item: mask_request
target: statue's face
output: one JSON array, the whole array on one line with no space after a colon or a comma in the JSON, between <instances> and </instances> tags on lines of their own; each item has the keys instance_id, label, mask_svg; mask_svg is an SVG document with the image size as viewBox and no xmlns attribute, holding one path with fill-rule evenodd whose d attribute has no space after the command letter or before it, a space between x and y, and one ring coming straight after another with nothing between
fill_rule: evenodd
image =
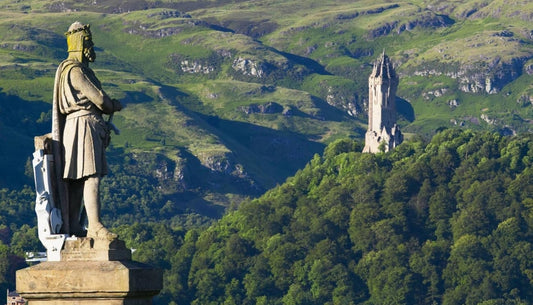
<instances>
[{"instance_id":1,"label":"statue's face","mask_svg":"<svg viewBox=\"0 0 533 305\"><path fill-rule=\"evenodd\" d=\"M89 62L94 62L96 57L96 54L94 50L94 44L91 36L87 36L85 37L84 37L83 55L85 59Z\"/></svg>"}]
</instances>

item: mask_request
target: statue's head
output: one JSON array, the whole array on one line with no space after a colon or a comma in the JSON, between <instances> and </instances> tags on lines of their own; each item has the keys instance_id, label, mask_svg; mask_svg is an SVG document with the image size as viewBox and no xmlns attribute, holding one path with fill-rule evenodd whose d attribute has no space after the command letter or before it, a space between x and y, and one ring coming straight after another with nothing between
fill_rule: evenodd
<instances>
[{"instance_id":1,"label":"statue's head","mask_svg":"<svg viewBox=\"0 0 533 305\"><path fill-rule=\"evenodd\" d=\"M84 25L79 22L74 22L69 28L65 34L67 39L68 52L82 62L94 62L96 56L94 50L94 45L92 41L92 35L90 29L90 25Z\"/></svg>"}]
</instances>

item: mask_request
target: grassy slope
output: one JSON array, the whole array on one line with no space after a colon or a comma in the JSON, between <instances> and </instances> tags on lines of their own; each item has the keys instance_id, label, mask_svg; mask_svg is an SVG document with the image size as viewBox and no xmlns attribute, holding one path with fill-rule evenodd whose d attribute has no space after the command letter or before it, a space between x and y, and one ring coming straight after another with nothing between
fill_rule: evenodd
<instances>
[{"instance_id":1,"label":"grassy slope","mask_svg":"<svg viewBox=\"0 0 533 305\"><path fill-rule=\"evenodd\" d=\"M127 151L155 151L175 160L177 151L186 150L205 164L210 157L233 158L264 187L270 187L290 175L324 144L341 137L362 138L366 116L362 108L367 94L366 80L375 56L385 48L397 64L401 79L398 95L411 103L415 113L415 121L401 120L403 131L429 135L436 129L456 122L470 127L499 129L508 124L518 131L529 130L530 103L516 103L522 96L530 93L531 76L524 74L495 95L463 93L459 91L458 80L445 75L417 76L416 71L460 67L476 61L486 63L498 58L503 62L516 58L531 58L527 12L533 11L531 3L521 7L521 12L516 13L512 5L504 5L504 1L493 1L488 5L480 5L475 1L400 1L392 5L386 1L249 1L227 2L191 1L187 2L161 1L158 8L136 11L137 1L113 2L95 6L64 1L64 8L77 8L78 12L52 13L49 1L28 1L24 4L5 0L0 2L1 11L0 32L0 72L2 92L19 97L26 102L36 118L46 114L41 105L50 101L54 69L64 55L65 43L62 34L73 20L90 21L98 50L97 61L93 66L110 94L123 100L129 106L114 119L123 134L113 138L114 145ZM233 60L240 57L281 67L272 78L261 79L236 73L232 66ZM242 107L263 104L273 102L293 111L293 115L271 114L245 114ZM182 72L179 67L182 59L216 68L209 74ZM325 102L330 97L340 105L351 101L359 106L359 114L355 119L345 114L345 109L332 107ZM448 15L456 23L445 27L427 25L442 14ZM490 126L480 119L481 113L497 120L498 126ZM504 30L512 31L513 37L493 36ZM175 10L188 14L168 16L167 12ZM128 9L132 12L117 14L103 13ZM449 107L449 100L458 100L458 107ZM444 89L445 93L439 97L430 93ZM19 141L10 137L15 146Z\"/></svg>"},{"instance_id":2,"label":"grassy slope","mask_svg":"<svg viewBox=\"0 0 533 305\"><path fill-rule=\"evenodd\" d=\"M127 147L126 152L140 152L145 151L161 153L174 160L178 159L177 152L184 148L203 163L212 157L228 155L237 162L264 188L274 185L293 173L314 153L322 150L322 146L307 139L307 135L318 138L329 132L312 114L318 111L311 101L309 95L304 92L280 88L275 90L272 97L284 104L292 102L302 104L302 110L311 112L308 117L287 118L280 115L250 115L251 121L232 108L227 111L227 116L222 114L217 126L213 126L205 119L215 114L209 104L202 105L195 92L182 92L178 86L186 90L197 85L179 83L175 70L160 68L168 65L169 53L197 55L198 47L176 48L182 38L171 37L159 39L124 34L124 25L145 16L147 12L134 13L125 15L106 17L94 13L53 15L56 23L67 25L74 19L91 20L95 41L99 48L97 61L93 67L110 95L121 99L128 105L123 111L116 115L114 121L122 131L122 135L112 138L115 148ZM5 48L1 50L5 59L3 72L4 80L2 84L3 90L24 99L31 105L31 100L50 102L55 63L40 63L45 60L31 50L27 53L14 51ZM13 19L5 21L4 39L13 41L13 45L26 38L14 32L9 32L11 22L30 23L33 28L46 28L53 25L46 24L49 14L13 14ZM237 103L227 96L222 96L221 100L228 103L226 108L255 103L263 103L267 98L258 93L257 96ZM204 32L215 36L220 34L205 27L192 27L185 25L185 37L202 37ZM278 147L270 147L275 151L262 151L269 148L257 142L262 140L266 142L280 140L284 142ZM238 86L232 89L246 96L249 88L256 88L260 86L252 83L247 86ZM238 36L229 48L240 48L239 42L251 40L242 35ZM18 157L13 168L20 167L27 157ZM184 75L184 78L203 83L204 78ZM6 142L18 144L21 137L10 137ZM299 156L291 156L295 149L293 145L300 146L295 150L303 150ZM28 156L31 148L27 144L24 153ZM188 103L193 110L183 107L182 103ZM24 58L24 71L19 63ZM232 120L236 113L240 120ZM26 142L33 135L25 135ZM40 113L35 108L35 113L38 117ZM46 114L47 109L38 109ZM232 81L225 81L232 87ZM350 125L343 125L349 131ZM253 136L259 140L250 141ZM51 31L61 32L51 27ZM240 195L248 195L246 190ZM158 28L156 23L151 28ZM52 60L60 62L60 58Z\"/></svg>"}]
</instances>

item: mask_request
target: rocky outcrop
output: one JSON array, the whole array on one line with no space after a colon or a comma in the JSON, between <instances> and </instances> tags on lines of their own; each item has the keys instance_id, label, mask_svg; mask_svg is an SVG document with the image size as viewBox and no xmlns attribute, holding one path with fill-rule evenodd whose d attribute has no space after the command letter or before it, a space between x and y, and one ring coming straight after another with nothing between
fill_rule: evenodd
<instances>
[{"instance_id":1,"label":"rocky outcrop","mask_svg":"<svg viewBox=\"0 0 533 305\"><path fill-rule=\"evenodd\" d=\"M482 113L484 114L481 114L480 118L488 124L490 125L494 125L498 123L498 120L490 117L486 114Z\"/></svg>"},{"instance_id":2,"label":"rocky outcrop","mask_svg":"<svg viewBox=\"0 0 533 305\"><path fill-rule=\"evenodd\" d=\"M188 189L189 183L190 172L189 168L187 164L187 159L182 158L178 158L178 159L175 163L174 169L172 177L172 180L176 182L184 189Z\"/></svg>"},{"instance_id":3,"label":"rocky outcrop","mask_svg":"<svg viewBox=\"0 0 533 305\"><path fill-rule=\"evenodd\" d=\"M201 63L200 61L194 60L188 61L190 60L182 60L180 63L180 67L183 72L190 73L195 73L208 74L214 71L215 71L216 66L211 66L205 63Z\"/></svg>"},{"instance_id":4,"label":"rocky outcrop","mask_svg":"<svg viewBox=\"0 0 533 305\"><path fill-rule=\"evenodd\" d=\"M214 172L222 173L226 174L230 174L234 171L235 167L235 163L232 156L230 152L221 153L203 152L199 152L197 155L202 165Z\"/></svg>"},{"instance_id":5,"label":"rocky outcrop","mask_svg":"<svg viewBox=\"0 0 533 305\"><path fill-rule=\"evenodd\" d=\"M425 100L431 100L436 97L440 97L444 95L448 92L448 88L439 88L439 89L427 91L428 92L423 92L422 95Z\"/></svg>"},{"instance_id":6,"label":"rocky outcrop","mask_svg":"<svg viewBox=\"0 0 533 305\"><path fill-rule=\"evenodd\" d=\"M351 20L363 15L368 15L379 14L383 12L388 10L393 9L400 7L400 5L398 4L393 4L391 5L383 6L366 10L353 12L354 13L342 13L336 16L336 19L341 20Z\"/></svg>"},{"instance_id":7,"label":"rocky outcrop","mask_svg":"<svg viewBox=\"0 0 533 305\"><path fill-rule=\"evenodd\" d=\"M0 43L0 48L7 49L11 49L17 51L28 52L32 52L37 49L37 46L29 44L21 43L2 43L1 45Z\"/></svg>"},{"instance_id":8,"label":"rocky outcrop","mask_svg":"<svg viewBox=\"0 0 533 305\"><path fill-rule=\"evenodd\" d=\"M233 59L230 72L235 79L247 81L254 79L260 79L262 83L269 82L275 84L282 80L290 79L296 82L313 72L322 73L324 68L314 61L306 58L291 54L281 52L256 44L256 48L260 50L258 54L250 55L247 53L236 54Z\"/></svg>"},{"instance_id":9,"label":"rocky outcrop","mask_svg":"<svg viewBox=\"0 0 533 305\"><path fill-rule=\"evenodd\" d=\"M133 175L144 177L156 185L158 189L164 193L171 193L187 191L195 188L208 186L211 188L217 188L232 185L239 185L244 192L257 192L260 187L256 181L248 174L243 165L237 162L234 155L231 151L198 151L193 154L184 150L179 152L171 158L159 153L147 152L138 152L128 154L123 165L125 171Z\"/></svg>"},{"instance_id":10,"label":"rocky outcrop","mask_svg":"<svg viewBox=\"0 0 533 305\"><path fill-rule=\"evenodd\" d=\"M210 170L211 172L229 176L232 176L236 178L245 178L249 176L245 171L243 166L235 161L235 157L232 152L228 151L200 151L196 153L196 156L199 160L202 166Z\"/></svg>"},{"instance_id":11,"label":"rocky outcrop","mask_svg":"<svg viewBox=\"0 0 533 305\"><path fill-rule=\"evenodd\" d=\"M522 75L523 71L528 71L527 67L523 64L531 58L527 57L522 57L514 58L506 62L502 61L500 57L496 57L488 63L484 61L469 63L449 63L445 64L437 62L426 63L423 65L426 69L417 69L411 73L416 76L439 76L443 75L457 80L458 89L463 92L472 93L480 93L495 94L501 91L504 86L512 82ZM445 92L432 91L434 92L427 92L424 97L426 98L431 95L437 95Z\"/></svg>"},{"instance_id":12,"label":"rocky outcrop","mask_svg":"<svg viewBox=\"0 0 533 305\"><path fill-rule=\"evenodd\" d=\"M202 183L207 183L211 189L230 188L236 188L242 191L254 193L259 191L263 191L262 187L248 173L242 164L236 162L233 152L227 151L199 151L196 154L203 167L208 169L210 171L202 176Z\"/></svg>"},{"instance_id":13,"label":"rocky outcrop","mask_svg":"<svg viewBox=\"0 0 533 305\"><path fill-rule=\"evenodd\" d=\"M251 114L257 113L264 114L269 114L282 113L284 109L280 104L273 102L268 102L264 104L250 104L250 105L238 107L240 108L238 109L248 115Z\"/></svg>"},{"instance_id":14,"label":"rocky outcrop","mask_svg":"<svg viewBox=\"0 0 533 305\"><path fill-rule=\"evenodd\" d=\"M187 73L194 74L215 75L220 71L220 67L224 60L222 56L215 52L212 52L209 56L200 58L193 58L179 54L174 53L170 55L168 61L169 67L172 67L176 72L180 74Z\"/></svg>"},{"instance_id":15,"label":"rocky outcrop","mask_svg":"<svg viewBox=\"0 0 533 305\"><path fill-rule=\"evenodd\" d=\"M233 61L232 66L234 70L239 72L246 76L251 76L255 77L260 78L264 77L267 73L267 67L264 63L247 58L239 56Z\"/></svg>"},{"instance_id":16,"label":"rocky outcrop","mask_svg":"<svg viewBox=\"0 0 533 305\"><path fill-rule=\"evenodd\" d=\"M526 94L524 94L519 97L516 102L523 107L531 105L533 106L533 96Z\"/></svg>"},{"instance_id":17,"label":"rocky outcrop","mask_svg":"<svg viewBox=\"0 0 533 305\"><path fill-rule=\"evenodd\" d=\"M175 161L162 154L145 152L136 152L127 155L125 158L124 169L128 172L135 175L142 176L154 181L158 182L162 189L174 189L184 190L188 189L191 183L190 179L191 179L187 160L177 155Z\"/></svg>"},{"instance_id":18,"label":"rocky outcrop","mask_svg":"<svg viewBox=\"0 0 533 305\"><path fill-rule=\"evenodd\" d=\"M172 18L192 18L191 14L181 12L176 10L164 10L166 11L161 11L149 14L146 16L149 18L165 19Z\"/></svg>"},{"instance_id":19,"label":"rocky outcrop","mask_svg":"<svg viewBox=\"0 0 533 305\"><path fill-rule=\"evenodd\" d=\"M504 86L518 78L522 74L524 62L528 59L524 58L515 58L508 62L501 62L499 56L485 66L486 63L479 63L470 65L466 65L461 69L456 77L451 77L459 80L459 89L464 92L477 93L482 93L495 94L501 91Z\"/></svg>"},{"instance_id":20,"label":"rocky outcrop","mask_svg":"<svg viewBox=\"0 0 533 305\"><path fill-rule=\"evenodd\" d=\"M64 1L54 1L56 2L51 2L46 6L44 6L51 12L57 12L68 13L77 11L77 9L73 8L71 3L67 5Z\"/></svg>"},{"instance_id":21,"label":"rocky outcrop","mask_svg":"<svg viewBox=\"0 0 533 305\"><path fill-rule=\"evenodd\" d=\"M423 28L434 28L447 27L453 24L454 22L452 19L444 15L437 15L430 11L424 11L415 15L414 15L413 19L405 21L396 20L392 20L387 22L380 26L372 30L368 34L369 38L375 38L388 35L392 33L400 34L405 31L409 31L414 29L418 27Z\"/></svg>"},{"instance_id":22,"label":"rocky outcrop","mask_svg":"<svg viewBox=\"0 0 533 305\"><path fill-rule=\"evenodd\" d=\"M330 105L336 108L340 109L344 112L349 114L351 116L355 117L360 113L361 109L357 103L357 96L353 94L349 95L343 93L330 86L328 89L328 93L326 96L326 102Z\"/></svg>"},{"instance_id":23,"label":"rocky outcrop","mask_svg":"<svg viewBox=\"0 0 533 305\"><path fill-rule=\"evenodd\" d=\"M529 75L533 75L533 64L531 63L529 63L524 66L524 71Z\"/></svg>"},{"instance_id":24,"label":"rocky outcrop","mask_svg":"<svg viewBox=\"0 0 533 305\"><path fill-rule=\"evenodd\" d=\"M459 101L456 99L451 99L453 100L449 100L448 103L449 107L452 109L457 108L455 107L459 106Z\"/></svg>"},{"instance_id":25,"label":"rocky outcrop","mask_svg":"<svg viewBox=\"0 0 533 305\"><path fill-rule=\"evenodd\" d=\"M139 35L148 38L162 38L170 36L174 36L179 34L189 27L193 27L200 26L209 27L209 24L207 22L196 19L190 18L184 18L182 19L177 19L170 21L165 27L159 28L152 28L151 24L136 22L131 22L125 23L126 26L123 31L131 35Z\"/></svg>"}]
</instances>

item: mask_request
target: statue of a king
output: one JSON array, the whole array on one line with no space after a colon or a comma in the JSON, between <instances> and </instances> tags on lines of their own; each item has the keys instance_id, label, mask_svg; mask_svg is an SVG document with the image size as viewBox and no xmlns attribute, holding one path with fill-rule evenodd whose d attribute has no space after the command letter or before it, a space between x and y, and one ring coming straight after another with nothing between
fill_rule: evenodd
<instances>
[{"instance_id":1,"label":"statue of a king","mask_svg":"<svg viewBox=\"0 0 533 305\"><path fill-rule=\"evenodd\" d=\"M102 89L102 85L93 72L89 67L89 63L95 61L95 55L90 26L75 22L70 26L66 34L69 56L59 66L56 73L54 89L52 134L56 173L62 185L58 187L59 199L63 221L62 233L73 235L112 240L118 237L106 229L100 221L100 211L101 207L99 189L101 178L108 173L105 152L110 140L110 126L103 118L103 114L111 115L123 108L119 100L111 99ZM86 233L80 217L84 206L86 211L88 226Z\"/></svg>"}]
</instances>

